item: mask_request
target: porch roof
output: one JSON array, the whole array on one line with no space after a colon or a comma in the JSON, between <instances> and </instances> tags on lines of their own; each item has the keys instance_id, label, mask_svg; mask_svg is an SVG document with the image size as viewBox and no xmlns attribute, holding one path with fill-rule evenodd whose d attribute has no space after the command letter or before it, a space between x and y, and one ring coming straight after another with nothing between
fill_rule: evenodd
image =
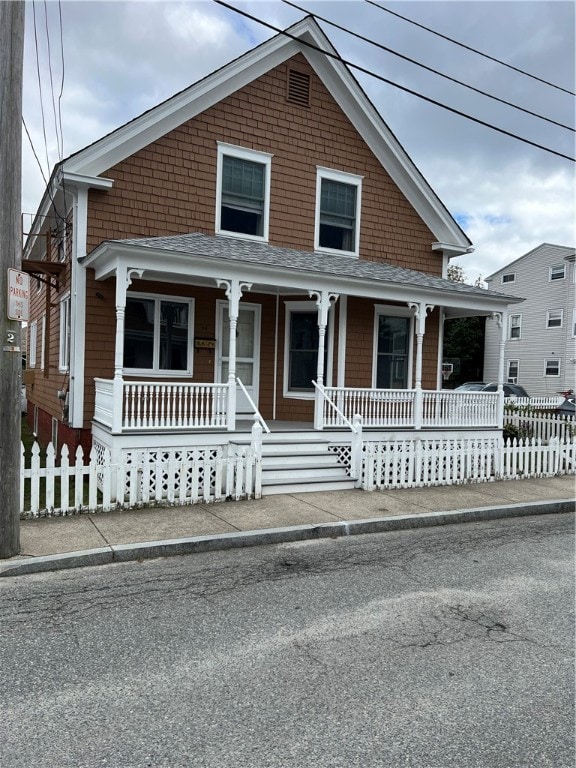
<instances>
[{"instance_id":1,"label":"porch roof","mask_svg":"<svg viewBox=\"0 0 576 768\"><path fill-rule=\"evenodd\" d=\"M171 271L166 256L183 257L190 261L218 264L220 268L235 264L243 267L243 279L263 283L272 272L280 272L291 276L290 284L301 288L302 276L316 276L341 282L344 278L350 293L356 293L350 281L393 288L403 293L410 288L417 289L419 293L442 294L442 304L461 306L469 301L475 305L478 300L495 300L500 306L523 301L521 298L486 289L455 282L418 271L331 253L302 251L239 238L206 235L201 233L191 233L182 235L105 241L81 260L88 266L96 268L98 276L102 279L113 275L118 256L143 268L145 272Z\"/></svg>"}]
</instances>

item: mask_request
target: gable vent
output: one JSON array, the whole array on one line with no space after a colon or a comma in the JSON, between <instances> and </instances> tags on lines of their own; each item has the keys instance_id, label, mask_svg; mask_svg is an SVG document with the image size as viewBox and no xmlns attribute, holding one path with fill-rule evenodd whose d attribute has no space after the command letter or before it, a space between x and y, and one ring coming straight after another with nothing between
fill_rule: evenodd
<instances>
[{"instance_id":1,"label":"gable vent","mask_svg":"<svg viewBox=\"0 0 576 768\"><path fill-rule=\"evenodd\" d=\"M287 101L293 103L303 106L310 106L310 75L297 70L289 69L288 74L287 97Z\"/></svg>"}]
</instances>

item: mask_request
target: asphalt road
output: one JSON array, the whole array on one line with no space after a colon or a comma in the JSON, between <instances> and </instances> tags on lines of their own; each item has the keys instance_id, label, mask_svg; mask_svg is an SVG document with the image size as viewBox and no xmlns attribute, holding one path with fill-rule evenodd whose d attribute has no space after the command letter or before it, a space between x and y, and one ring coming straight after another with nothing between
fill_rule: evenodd
<instances>
[{"instance_id":1,"label":"asphalt road","mask_svg":"<svg viewBox=\"0 0 576 768\"><path fill-rule=\"evenodd\" d=\"M0 580L0 767L5 768L143 768L147 767L260 768L291 766L299 768L532 768L571 768L574 764L574 547L572 515L554 515L238 550Z\"/></svg>"}]
</instances>

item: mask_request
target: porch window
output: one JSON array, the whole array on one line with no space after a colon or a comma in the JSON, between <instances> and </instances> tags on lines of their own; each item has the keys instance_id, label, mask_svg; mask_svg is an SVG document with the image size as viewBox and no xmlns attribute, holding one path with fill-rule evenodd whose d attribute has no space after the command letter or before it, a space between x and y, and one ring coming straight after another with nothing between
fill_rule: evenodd
<instances>
[{"instance_id":1,"label":"porch window","mask_svg":"<svg viewBox=\"0 0 576 768\"><path fill-rule=\"evenodd\" d=\"M129 295L126 304L124 344L124 367L125 371L192 373L191 339L192 335L193 300L176 300L166 297Z\"/></svg>"},{"instance_id":2,"label":"porch window","mask_svg":"<svg viewBox=\"0 0 576 768\"><path fill-rule=\"evenodd\" d=\"M377 314L377 322L376 331L377 337L375 371L375 386L379 389L405 389L408 385L410 338L411 318L392 315Z\"/></svg>"},{"instance_id":3,"label":"porch window","mask_svg":"<svg viewBox=\"0 0 576 768\"><path fill-rule=\"evenodd\" d=\"M314 388L312 382L317 376L318 350L319 337L318 330L318 312L292 312L290 316L289 343L289 356L288 387L289 391L304 392L312 392Z\"/></svg>"},{"instance_id":4,"label":"porch window","mask_svg":"<svg viewBox=\"0 0 576 768\"><path fill-rule=\"evenodd\" d=\"M316 230L315 248L349 254L358 255L361 184L361 177L346 173L317 168Z\"/></svg>"},{"instance_id":5,"label":"porch window","mask_svg":"<svg viewBox=\"0 0 576 768\"><path fill-rule=\"evenodd\" d=\"M518 384L519 366L519 360L507 360L507 383L512 384Z\"/></svg>"},{"instance_id":6,"label":"porch window","mask_svg":"<svg viewBox=\"0 0 576 768\"><path fill-rule=\"evenodd\" d=\"M260 240L268 240L268 217L271 155L225 144L218 144L218 163L216 232L224 234L232 233Z\"/></svg>"}]
</instances>

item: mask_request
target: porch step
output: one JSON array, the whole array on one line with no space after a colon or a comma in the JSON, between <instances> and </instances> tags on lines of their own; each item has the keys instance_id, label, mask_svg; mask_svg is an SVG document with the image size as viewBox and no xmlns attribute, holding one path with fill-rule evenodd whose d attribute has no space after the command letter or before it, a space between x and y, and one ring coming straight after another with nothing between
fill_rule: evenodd
<instances>
[{"instance_id":1,"label":"porch step","mask_svg":"<svg viewBox=\"0 0 576 768\"><path fill-rule=\"evenodd\" d=\"M329 449L329 440L321 440L316 437L304 439L292 436L284 436L280 439L267 436L262 443L262 494L266 495L354 489L355 485L344 466L339 462L337 454Z\"/></svg>"}]
</instances>

